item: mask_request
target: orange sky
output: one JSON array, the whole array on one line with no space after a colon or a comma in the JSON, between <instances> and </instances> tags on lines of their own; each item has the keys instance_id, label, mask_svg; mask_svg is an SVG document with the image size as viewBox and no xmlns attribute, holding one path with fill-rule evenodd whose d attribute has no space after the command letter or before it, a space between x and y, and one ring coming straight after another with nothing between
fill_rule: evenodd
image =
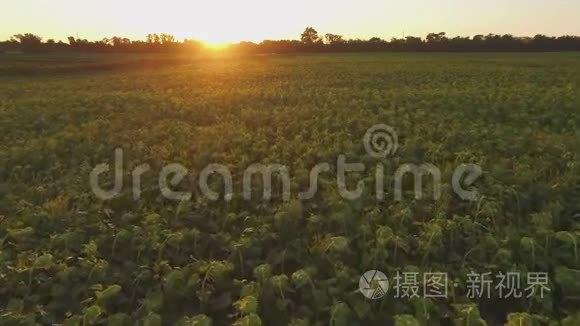
<instances>
[{"instance_id":1,"label":"orange sky","mask_svg":"<svg viewBox=\"0 0 580 326\"><path fill-rule=\"evenodd\" d=\"M429 32L445 31L450 35L464 35L469 36L481 33L511 33L517 35L534 35L540 33L549 35L580 34L580 19L576 18L580 10L580 0L555 0L551 1L523 0L500 1L416 0L397 1L383 0L302 0L284 1L262 0L163 1L109 0L94 1L82 0L4 0L0 14L0 39L6 39L16 33L31 32L45 37L64 40L70 35L95 40L116 35L136 39L143 39L147 33L171 33L179 39L194 38L211 43L236 42L241 40L258 41L266 39L298 38L305 26L312 26L322 33L332 32L354 38L368 38L376 36L388 39L405 35L425 36Z\"/></svg>"}]
</instances>

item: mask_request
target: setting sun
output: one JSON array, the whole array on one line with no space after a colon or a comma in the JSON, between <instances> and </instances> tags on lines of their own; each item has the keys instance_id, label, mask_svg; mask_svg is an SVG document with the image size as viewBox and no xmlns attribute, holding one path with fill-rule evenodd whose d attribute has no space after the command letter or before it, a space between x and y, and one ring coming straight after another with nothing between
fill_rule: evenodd
<instances>
[{"instance_id":1,"label":"setting sun","mask_svg":"<svg viewBox=\"0 0 580 326\"><path fill-rule=\"evenodd\" d=\"M231 42L221 43L217 43L202 41L202 42L206 48L210 50L217 51L225 50L233 44Z\"/></svg>"}]
</instances>

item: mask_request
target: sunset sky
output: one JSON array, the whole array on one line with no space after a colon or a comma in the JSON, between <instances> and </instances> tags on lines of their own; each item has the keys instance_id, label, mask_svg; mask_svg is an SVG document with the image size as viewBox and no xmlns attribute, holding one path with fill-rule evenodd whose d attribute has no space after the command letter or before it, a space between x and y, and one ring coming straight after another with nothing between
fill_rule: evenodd
<instances>
[{"instance_id":1,"label":"sunset sky","mask_svg":"<svg viewBox=\"0 0 580 326\"><path fill-rule=\"evenodd\" d=\"M428 32L446 31L450 36L494 33L499 34L510 33L518 36L539 34L556 35L572 34L580 36L580 0L486 0L439 0L407 0L403 1L381 0L301 0L285 1L263 0L226 0L194 1L166 0L162 1L112 0L3 0L0 12L0 39L7 39L13 34L30 32L44 37L64 40L70 35L96 40L117 35L134 39L144 39L147 33L167 33L175 35L178 39L193 38L212 43L237 42L241 40L258 41L265 39L296 39L306 26L313 26L322 34L330 32L350 38L368 38L376 36L388 39L405 35L425 36Z\"/></svg>"}]
</instances>

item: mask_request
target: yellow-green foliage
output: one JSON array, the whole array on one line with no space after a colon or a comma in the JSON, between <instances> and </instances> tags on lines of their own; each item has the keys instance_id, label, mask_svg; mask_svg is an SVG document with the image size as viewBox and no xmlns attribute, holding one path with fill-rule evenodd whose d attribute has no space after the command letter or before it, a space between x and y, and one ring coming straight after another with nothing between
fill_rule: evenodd
<instances>
[{"instance_id":1,"label":"yellow-green foliage","mask_svg":"<svg viewBox=\"0 0 580 326\"><path fill-rule=\"evenodd\" d=\"M580 57L575 54L427 54L269 56L191 60L185 63L111 72L82 72L0 77L0 325L135 325L285 325L365 325L378 324L535 325L536 319L574 324L580 295L577 291L579 229L577 195L579 182L575 134L580 125L580 104L576 82L580 72ZM463 202L447 186L438 201L405 199L395 204L391 187L385 187L385 202L375 200L374 183L367 182L362 198L354 202L341 199L336 190L336 175L322 172L316 197L301 202L294 196L307 189L310 169L320 162L335 166L338 154L345 154L350 162L364 162L367 167L358 180L373 180L377 161L366 154L361 140L369 127L382 123L392 126L399 134L399 151L385 161L385 185L392 185L395 168L404 163L432 163L441 169L443 182L449 184L454 169L463 162L481 165L484 174L475 185L481 196L476 203ZM357 290L360 274L376 268L391 277L402 270L449 272L449 298L416 302L392 298L392 291L379 301L366 300ZM495 289L487 303L465 298L465 277L469 272L550 271L550 291L545 298L498 300ZM191 202L164 200L157 186L158 171L168 163L182 163L194 177L209 163L221 163L232 171L234 195L229 202L201 198L197 183L186 178L177 188L193 193ZM240 197L243 170L253 163L277 163L289 166L292 201L281 203L276 178L271 202L260 201L259 180L255 182L252 202ZM112 163L115 147L124 149L124 191L111 201L98 200L89 188L89 172L99 163ZM131 190L131 170L146 162L152 170L143 174L141 199L134 201ZM218 179L210 179L213 190L224 189Z\"/></svg>"}]
</instances>

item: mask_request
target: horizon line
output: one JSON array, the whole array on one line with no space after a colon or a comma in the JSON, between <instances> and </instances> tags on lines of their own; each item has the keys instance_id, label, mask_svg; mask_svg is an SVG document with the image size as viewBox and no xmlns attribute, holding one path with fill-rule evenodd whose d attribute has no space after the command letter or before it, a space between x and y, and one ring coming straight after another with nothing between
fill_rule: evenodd
<instances>
[{"instance_id":1,"label":"horizon line","mask_svg":"<svg viewBox=\"0 0 580 326\"><path fill-rule=\"evenodd\" d=\"M501 34L493 33L479 33L471 35L449 34L443 31L441 32L430 32L423 36L402 33L402 37L397 37L393 36L389 38L377 36L367 37L350 37L340 34L330 33L317 33L323 39L325 35L330 34L342 36L346 40L369 40L375 38L386 41L397 39L405 39L409 37L419 38L424 41L429 34L445 33L443 34L450 39L459 37L462 38L472 38L476 36L487 36L491 35L500 36L510 36L521 39L529 38L533 38L537 36L542 36L554 38L567 37L580 37L580 35L570 34L566 34L554 35L538 33L531 35L519 35L508 33ZM108 37L104 37L99 39L95 38L90 39L88 38L79 37L78 33L74 33L77 35L69 35L66 39L59 38L59 39L47 37L31 32L25 32L21 33L13 33L6 39L0 39L0 42L9 42L13 40L16 35L32 34L41 38L43 42L50 40L57 42L67 43L69 37L73 37L77 40L86 40L90 42L98 42L107 39L111 39L116 37L133 41L140 41L147 42L147 35L159 35L166 34L174 37L177 42L194 41L208 44L212 44L214 42L209 42L199 38L191 37L185 37L179 38L171 33L149 33L140 38L132 38L120 35L113 35ZM295 38L280 38L276 39L272 38L266 38L258 41L254 40L242 40L227 42L221 42L218 44L226 44L233 45L241 43L250 43L259 44L266 41L300 41L299 37Z\"/></svg>"}]
</instances>

